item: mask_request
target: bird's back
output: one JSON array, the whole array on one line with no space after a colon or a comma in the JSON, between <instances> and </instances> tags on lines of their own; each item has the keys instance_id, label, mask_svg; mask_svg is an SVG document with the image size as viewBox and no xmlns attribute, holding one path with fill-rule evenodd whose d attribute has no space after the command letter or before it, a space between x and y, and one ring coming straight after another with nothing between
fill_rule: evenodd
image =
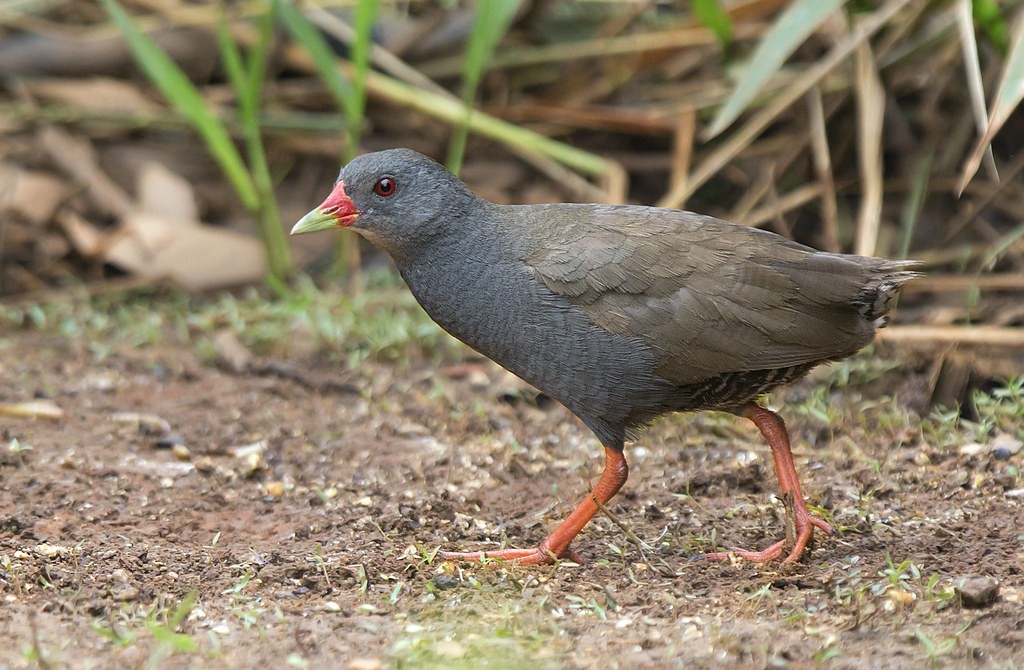
<instances>
[{"instance_id":1,"label":"bird's back","mask_svg":"<svg viewBox=\"0 0 1024 670\"><path fill-rule=\"evenodd\" d=\"M822 253L765 232L683 212L642 207L586 205L487 206L482 225L470 225L463 234L398 265L406 281L427 312L450 333L567 406L607 443L621 442L625 431L670 410L737 408L759 393L796 378L818 363L847 356L869 343L901 283L912 277L903 264L868 258Z\"/></svg>"},{"instance_id":2,"label":"bird's back","mask_svg":"<svg viewBox=\"0 0 1024 670\"><path fill-rule=\"evenodd\" d=\"M564 296L606 330L627 337L639 337L655 350L658 372L677 385L691 384L726 373L797 367L848 356L869 343L893 303L901 284L915 276L906 262L821 252L764 231L682 211L629 206L555 205L535 209L532 224L537 233L528 237L536 242L524 260L551 291Z\"/></svg>"}]
</instances>

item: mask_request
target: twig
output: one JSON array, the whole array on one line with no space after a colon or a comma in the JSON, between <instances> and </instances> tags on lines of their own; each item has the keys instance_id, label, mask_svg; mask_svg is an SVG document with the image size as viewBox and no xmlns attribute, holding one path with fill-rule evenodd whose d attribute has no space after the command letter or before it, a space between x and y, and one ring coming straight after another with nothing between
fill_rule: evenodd
<instances>
[{"instance_id":1,"label":"twig","mask_svg":"<svg viewBox=\"0 0 1024 670\"><path fill-rule=\"evenodd\" d=\"M654 550L654 548L649 546L638 537L620 520L595 496L591 497L604 515L625 534L627 540L635 546L646 564L663 576L668 577L679 577L677 573L654 563L649 559L645 550Z\"/></svg>"},{"instance_id":2,"label":"twig","mask_svg":"<svg viewBox=\"0 0 1024 670\"><path fill-rule=\"evenodd\" d=\"M985 326L941 326L907 325L905 326L890 326L880 331L878 336L881 341L906 343L925 342L930 344L941 343L953 343L969 345L1003 346L1007 347L1024 348L1024 328Z\"/></svg>"}]
</instances>

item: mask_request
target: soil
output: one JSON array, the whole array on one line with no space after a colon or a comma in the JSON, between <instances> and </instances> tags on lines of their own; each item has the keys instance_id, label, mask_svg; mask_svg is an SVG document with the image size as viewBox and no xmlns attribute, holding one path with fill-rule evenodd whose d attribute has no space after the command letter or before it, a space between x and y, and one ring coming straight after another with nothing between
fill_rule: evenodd
<instances>
[{"instance_id":1,"label":"soil","mask_svg":"<svg viewBox=\"0 0 1024 670\"><path fill-rule=\"evenodd\" d=\"M839 390L829 405L843 409L829 424L790 411L822 386L817 376L772 399L790 422L804 491L841 530L835 537L818 536L810 552L796 566L702 561L699 553L724 544L760 549L784 533L770 453L753 427L737 418L712 414L664 418L626 451L632 473L623 493L591 524L574 544L587 563L537 567L445 563L429 556L435 549L534 545L583 496L603 465L600 444L566 409L531 394L501 370L468 354L459 365L361 363L355 370L321 361L264 361L237 371L201 363L190 344L107 348L33 331L0 334L0 404L48 397L65 412L62 420L1 416L0 493L0 667L502 667L629 668L690 667L1020 667L1024 662L1024 525L1019 452L1003 461L987 452L928 444L916 414L862 389ZM952 590L957 580L973 575L997 579L998 595L964 603ZM623 529L646 544L642 552Z\"/></svg>"}]
</instances>

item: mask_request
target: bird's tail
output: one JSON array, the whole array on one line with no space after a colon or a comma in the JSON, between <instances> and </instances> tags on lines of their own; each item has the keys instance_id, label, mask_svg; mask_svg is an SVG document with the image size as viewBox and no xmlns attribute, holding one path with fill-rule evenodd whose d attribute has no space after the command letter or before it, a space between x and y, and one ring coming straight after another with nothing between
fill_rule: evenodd
<instances>
[{"instance_id":1,"label":"bird's tail","mask_svg":"<svg viewBox=\"0 0 1024 670\"><path fill-rule=\"evenodd\" d=\"M872 277L857 298L856 303L860 312L866 320L871 321L876 328L884 327L888 321L888 316L897 301L902 285L907 282L923 275L923 273L910 269L919 266L918 261L884 261L875 268Z\"/></svg>"}]
</instances>

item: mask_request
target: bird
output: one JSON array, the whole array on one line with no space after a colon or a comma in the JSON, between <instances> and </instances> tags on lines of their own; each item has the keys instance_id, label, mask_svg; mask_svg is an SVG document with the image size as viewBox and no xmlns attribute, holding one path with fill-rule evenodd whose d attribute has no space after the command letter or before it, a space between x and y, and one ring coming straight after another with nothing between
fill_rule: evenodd
<instances>
[{"instance_id":1,"label":"bird","mask_svg":"<svg viewBox=\"0 0 1024 670\"><path fill-rule=\"evenodd\" d=\"M751 420L770 446L786 511L786 537L757 552L736 547L703 555L721 561L734 555L755 562L800 560L816 528L831 535L831 525L811 513L800 487L785 423L777 413L759 403L760 395L798 379L820 363L847 358L870 343L892 309L902 285L916 276L913 262L818 251L771 232L686 211L635 205L581 204L500 205L476 196L459 178L431 158L410 149L396 148L359 155L342 168L328 197L293 226L292 235L348 227L391 256L402 278L425 312L448 333L564 405L592 431L604 447L605 465L597 484L562 523L535 547L439 553L450 561L497 559L531 565L583 559L570 546L582 529L620 490L629 476L624 447L652 420L667 413L711 410L731 413Z\"/></svg>"}]
</instances>

